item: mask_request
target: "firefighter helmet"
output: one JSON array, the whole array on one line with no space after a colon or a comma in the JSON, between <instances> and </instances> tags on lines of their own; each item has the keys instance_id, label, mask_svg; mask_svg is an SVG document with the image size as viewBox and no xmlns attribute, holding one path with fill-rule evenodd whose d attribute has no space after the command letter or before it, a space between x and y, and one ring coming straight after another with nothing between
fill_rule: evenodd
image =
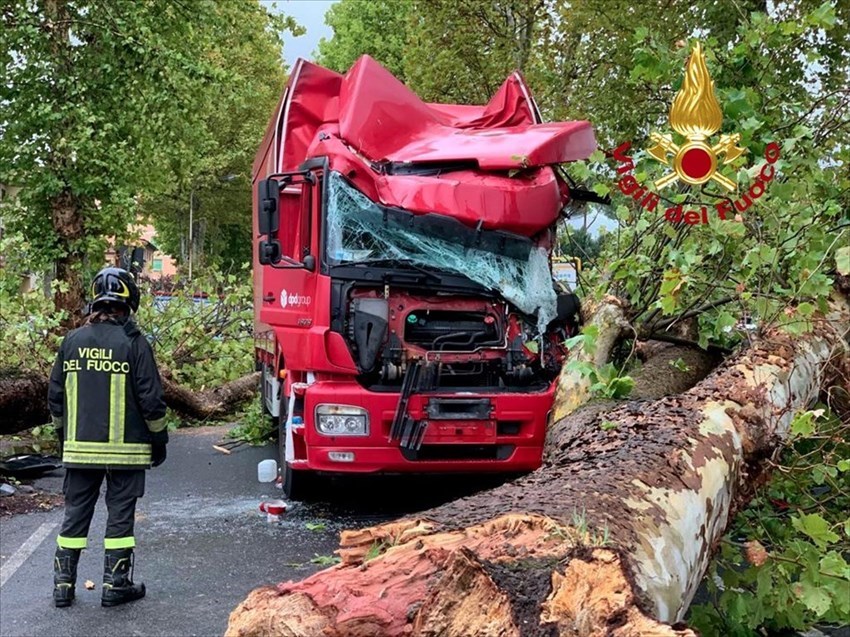
<instances>
[{"instance_id":1,"label":"firefighter helmet","mask_svg":"<svg viewBox=\"0 0 850 637\"><path fill-rule=\"evenodd\" d=\"M140 292L132 276L124 269L113 267L108 267L101 270L94 278L92 284L92 294L91 309L95 310L99 304L108 302L126 305L132 312L136 312L139 306L140 298Z\"/></svg>"}]
</instances>

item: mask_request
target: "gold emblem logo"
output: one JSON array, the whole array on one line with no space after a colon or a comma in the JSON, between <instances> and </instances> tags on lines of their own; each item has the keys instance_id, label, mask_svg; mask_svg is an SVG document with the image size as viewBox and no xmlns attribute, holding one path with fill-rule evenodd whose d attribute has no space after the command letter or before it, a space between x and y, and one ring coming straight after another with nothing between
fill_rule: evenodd
<instances>
[{"instance_id":1,"label":"gold emblem logo","mask_svg":"<svg viewBox=\"0 0 850 637\"><path fill-rule=\"evenodd\" d=\"M671 128L688 139L682 146L675 144L670 134L651 133L650 139L656 144L647 151L653 158L669 166L672 155L672 171L655 181L656 188L662 188L680 179L687 184L698 185L713 180L729 191L734 191L737 185L732 180L717 172L719 158L724 166L738 158L746 150L737 146L741 134L723 134L716 145L709 145L706 140L721 128L722 114L719 103L714 92L714 83L709 74L701 45L696 43L687 62L683 85L674 98L669 117Z\"/></svg>"}]
</instances>

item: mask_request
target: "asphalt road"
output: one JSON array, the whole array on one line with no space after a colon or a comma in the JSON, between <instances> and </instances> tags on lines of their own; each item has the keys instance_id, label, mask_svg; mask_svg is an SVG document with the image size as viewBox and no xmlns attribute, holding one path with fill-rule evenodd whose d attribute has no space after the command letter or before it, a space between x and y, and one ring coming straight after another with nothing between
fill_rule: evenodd
<instances>
[{"instance_id":1,"label":"asphalt road","mask_svg":"<svg viewBox=\"0 0 850 637\"><path fill-rule=\"evenodd\" d=\"M0 564L5 572L8 561L20 562L21 551L34 550L0 588L0 636L133 636L222 635L230 611L254 586L299 577L322 567L308 562L316 555L331 554L336 544L336 523L329 523L323 531L306 531L306 522L317 521L313 512L295 505L279 526L269 525L257 508L262 496L280 497L273 485L257 483L256 462L273 455L272 448L243 448L226 457L210 448L225 431L220 428L204 428L172 434L167 463L148 473L146 493L137 506L136 581L144 581L149 591L145 600L114 609L102 609L99 598L103 556L102 542L106 513L102 498L99 502L89 536L89 549L83 552L79 567L76 603L68 609L55 609L52 604L52 556L63 510L14 516L0 521ZM61 491L61 474L40 480L37 486ZM87 579L96 583L95 590L86 590L83 585Z\"/></svg>"},{"instance_id":2,"label":"asphalt road","mask_svg":"<svg viewBox=\"0 0 850 637\"><path fill-rule=\"evenodd\" d=\"M257 506L264 497L281 498L281 491L257 481L257 462L274 456L274 448L240 447L228 457L211 449L226 430L209 426L172 433L166 464L148 473L146 494L138 503L135 535L137 540L135 581L147 584L147 598L125 606L106 609L99 606L103 558L102 541L107 511L101 497L89 536L89 549L83 552L79 567L76 602L71 608L55 609L52 603L52 557L64 510L19 515L0 520L0 637L39 637L209 636L223 634L230 611L256 586L301 578L323 567L310 561L318 556L331 556L338 545L339 532L395 518L471 492L485 484L453 478L418 480L387 479L358 481L347 479L333 485L337 497L330 503L292 505L278 525L269 525ZM62 473L40 479L35 486L61 492ZM87 591L82 584L89 579L97 586Z\"/></svg>"}]
</instances>

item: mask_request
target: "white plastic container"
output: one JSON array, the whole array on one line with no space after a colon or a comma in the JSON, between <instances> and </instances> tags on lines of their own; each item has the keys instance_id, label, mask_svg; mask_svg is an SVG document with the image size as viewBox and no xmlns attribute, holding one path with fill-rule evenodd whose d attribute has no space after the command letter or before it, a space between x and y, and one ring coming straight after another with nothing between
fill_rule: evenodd
<instances>
[{"instance_id":1,"label":"white plastic container","mask_svg":"<svg viewBox=\"0 0 850 637\"><path fill-rule=\"evenodd\" d=\"M267 459L258 463L257 471L258 475L258 481L262 483L267 483L274 482L277 477L277 461L274 459Z\"/></svg>"}]
</instances>

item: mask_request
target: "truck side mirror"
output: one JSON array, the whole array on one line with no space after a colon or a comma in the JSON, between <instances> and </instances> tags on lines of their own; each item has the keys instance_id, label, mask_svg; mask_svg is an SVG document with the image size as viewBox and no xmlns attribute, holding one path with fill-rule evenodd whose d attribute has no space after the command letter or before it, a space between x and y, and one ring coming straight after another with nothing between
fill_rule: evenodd
<instances>
[{"instance_id":1,"label":"truck side mirror","mask_svg":"<svg viewBox=\"0 0 850 637\"><path fill-rule=\"evenodd\" d=\"M258 247L258 260L261 265L266 265L275 264L281 261L282 255L280 242L274 239L270 240L260 240Z\"/></svg>"},{"instance_id":2,"label":"truck side mirror","mask_svg":"<svg viewBox=\"0 0 850 637\"><path fill-rule=\"evenodd\" d=\"M280 186L279 182L273 179L259 181L258 188L258 194L257 215L259 234L264 235L273 236L278 232L279 226L279 214L278 205L280 194Z\"/></svg>"}]
</instances>

